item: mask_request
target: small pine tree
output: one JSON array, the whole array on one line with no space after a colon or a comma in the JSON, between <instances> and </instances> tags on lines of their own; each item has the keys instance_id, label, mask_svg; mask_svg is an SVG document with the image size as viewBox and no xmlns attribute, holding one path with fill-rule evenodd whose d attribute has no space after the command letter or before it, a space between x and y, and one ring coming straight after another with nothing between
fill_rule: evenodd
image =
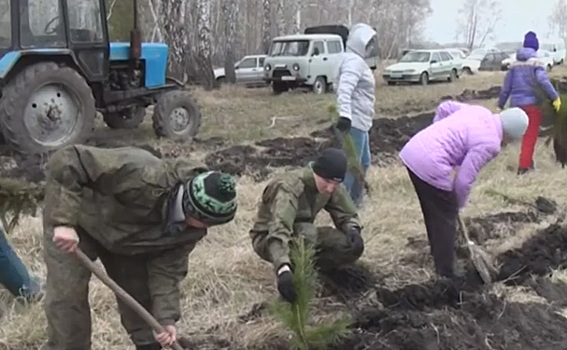
<instances>
[{"instance_id":1,"label":"small pine tree","mask_svg":"<svg viewBox=\"0 0 567 350\"><path fill-rule=\"evenodd\" d=\"M296 350L324 349L328 346L333 344L349 333L348 327L351 323L348 317L342 317L331 323L315 325L308 325L309 315L309 304L314 295L316 279L316 269L314 263L315 250L311 244L305 242L301 237L295 239L289 255L294 266L293 277L293 283L297 293L297 301L293 304L278 300L271 305L271 311L272 315L293 332L290 345L291 349Z\"/></svg>"},{"instance_id":2,"label":"small pine tree","mask_svg":"<svg viewBox=\"0 0 567 350\"><path fill-rule=\"evenodd\" d=\"M341 141L342 147L344 151L347 156L348 168L353 174L358 181L363 184L366 191L370 197L370 187L368 183L365 178L364 170L363 170L362 166L358 160L356 149L353 142L352 137L348 133L343 135L338 132L335 127L336 136ZM331 116L331 122L336 123L339 117L336 105L332 103L329 107L329 112Z\"/></svg>"}]
</instances>

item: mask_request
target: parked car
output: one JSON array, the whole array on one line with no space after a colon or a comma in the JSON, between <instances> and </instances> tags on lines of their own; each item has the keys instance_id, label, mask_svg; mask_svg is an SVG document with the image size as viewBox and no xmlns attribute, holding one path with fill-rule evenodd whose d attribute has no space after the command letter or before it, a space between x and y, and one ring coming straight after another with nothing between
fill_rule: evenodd
<instances>
[{"instance_id":1,"label":"parked car","mask_svg":"<svg viewBox=\"0 0 567 350\"><path fill-rule=\"evenodd\" d=\"M566 45L565 40L561 38L549 40L544 40L540 41L540 49L549 51L552 55L555 64L563 64L567 53Z\"/></svg>"},{"instance_id":2,"label":"parked car","mask_svg":"<svg viewBox=\"0 0 567 350\"><path fill-rule=\"evenodd\" d=\"M257 85L264 86L267 84L263 79L263 66L266 55L249 55L244 57L234 65L235 69L236 81L237 84L246 85ZM222 82L226 79L225 70L224 68L218 68L213 70L216 81Z\"/></svg>"},{"instance_id":3,"label":"parked car","mask_svg":"<svg viewBox=\"0 0 567 350\"><path fill-rule=\"evenodd\" d=\"M387 67L383 74L383 78L389 85L393 85L399 82L418 82L426 86L430 81L441 80L447 80L452 82L459 77L457 64L454 61L453 57L445 50L412 50L407 53L396 63Z\"/></svg>"},{"instance_id":4,"label":"parked car","mask_svg":"<svg viewBox=\"0 0 567 350\"><path fill-rule=\"evenodd\" d=\"M466 56L465 52L460 49L447 49L447 52L452 56L457 69L458 76L461 76L463 72L463 61L466 57Z\"/></svg>"},{"instance_id":5,"label":"parked car","mask_svg":"<svg viewBox=\"0 0 567 350\"><path fill-rule=\"evenodd\" d=\"M502 52L498 48L492 47L487 48L479 48L472 50L470 54L462 61L463 65L463 72L469 74L474 74L478 73L480 67L481 61L485 58L488 53L493 53Z\"/></svg>"},{"instance_id":6,"label":"parked car","mask_svg":"<svg viewBox=\"0 0 567 350\"><path fill-rule=\"evenodd\" d=\"M487 53L481 61L479 67L479 71L499 71L503 70L503 66L502 62L510 57L506 52L501 51L499 52L493 52Z\"/></svg>"},{"instance_id":7,"label":"parked car","mask_svg":"<svg viewBox=\"0 0 567 350\"><path fill-rule=\"evenodd\" d=\"M264 80L272 85L273 93L278 94L291 89L306 87L311 88L314 93L323 94L333 87L334 80L338 72L339 65L342 61L342 55L345 51L345 44L348 37L349 29L342 25L323 25L304 29L306 34L285 35L273 39L264 64ZM378 61L378 55L365 60L371 69L375 69Z\"/></svg>"},{"instance_id":8,"label":"parked car","mask_svg":"<svg viewBox=\"0 0 567 350\"><path fill-rule=\"evenodd\" d=\"M539 49L537 53L538 58L540 59L545 66L547 70L547 71L551 71L555 63L554 62L554 55L550 51L546 50ZM507 58L502 61L502 70L508 70L511 64L515 61L516 61L516 56L514 53L511 57Z\"/></svg>"}]
</instances>

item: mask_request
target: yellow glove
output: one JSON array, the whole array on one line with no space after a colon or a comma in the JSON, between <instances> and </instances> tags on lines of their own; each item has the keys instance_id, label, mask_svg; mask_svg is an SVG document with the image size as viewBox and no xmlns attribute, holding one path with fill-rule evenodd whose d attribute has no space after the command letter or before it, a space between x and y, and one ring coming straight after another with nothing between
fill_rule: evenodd
<instances>
[{"instance_id":1,"label":"yellow glove","mask_svg":"<svg viewBox=\"0 0 567 350\"><path fill-rule=\"evenodd\" d=\"M561 101L559 97L556 99L555 99L552 103L555 110L557 113L560 110L561 106Z\"/></svg>"}]
</instances>

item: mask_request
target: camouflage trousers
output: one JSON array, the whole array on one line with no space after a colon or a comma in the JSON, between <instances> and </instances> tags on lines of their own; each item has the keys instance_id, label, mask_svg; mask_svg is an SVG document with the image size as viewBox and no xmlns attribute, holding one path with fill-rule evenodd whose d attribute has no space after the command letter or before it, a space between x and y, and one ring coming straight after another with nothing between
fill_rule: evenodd
<instances>
[{"instance_id":1,"label":"camouflage trousers","mask_svg":"<svg viewBox=\"0 0 567 350\"><path fill-rule=\"evenodd\" d=\"M294 226L294 234L304 237L307 242L315 245L316 249L315 260L316 267L322 271L335 269L347 264L352 263L359 259L363 252L363 249L356 249L350 243L345 233L330 226L318 227L311 223L296 223ZM252 242L255 252L264 260L271 262L267 244L267 234L265 235L258 235Z\"/></svg>"},{"instance_id":2,"label":"camouflage trousers","mask_svg":"<svg viewBox=\"0 0 567 350\"><path fill-rule=\"evenodd\" d=\"M48 340L41 350L89 350L91 346L91 316L88 296L91 273L75 256L60 251L52 242L53 230L48 228L44 233L43 251L47 270L45 306ZM143 306L151 311L151 300L148 287L146 263L143 257L137 256L120 256L109 253L83 231L77 230L80 237L79 248L92 260L100 259L110 277ZM134 344L139 345L152 344L156 342L151 329L140 317L121 301L117 300L122 325L126 330Z\"/></svg>"}]
</instances>

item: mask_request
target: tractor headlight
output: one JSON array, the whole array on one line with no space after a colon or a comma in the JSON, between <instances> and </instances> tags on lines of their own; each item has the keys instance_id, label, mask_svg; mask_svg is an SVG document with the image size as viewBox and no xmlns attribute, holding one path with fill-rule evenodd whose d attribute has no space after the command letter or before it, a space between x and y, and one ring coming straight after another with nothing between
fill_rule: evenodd
<instances>
[{"instance_id":1,"label":"tractor headlight","mask_svg":"<svg viewBox=\"0 0 567 350\"><path fill-rule=\"evenodd\" d=\"M300 69L300 67L296 62L292 67L294 71L299 71Z\"/></svg>"},{"instance_id":2,"label":"tractor headlight","mask_svg":"<svg viewBox=\"0 0 567 350\"><path fill-rule=\"evenodd\" d=\"M265 68L264 66L265 71L270 71L271 69L271 65L270 64L266 64Z\"/></svg>"}]
</instances>

